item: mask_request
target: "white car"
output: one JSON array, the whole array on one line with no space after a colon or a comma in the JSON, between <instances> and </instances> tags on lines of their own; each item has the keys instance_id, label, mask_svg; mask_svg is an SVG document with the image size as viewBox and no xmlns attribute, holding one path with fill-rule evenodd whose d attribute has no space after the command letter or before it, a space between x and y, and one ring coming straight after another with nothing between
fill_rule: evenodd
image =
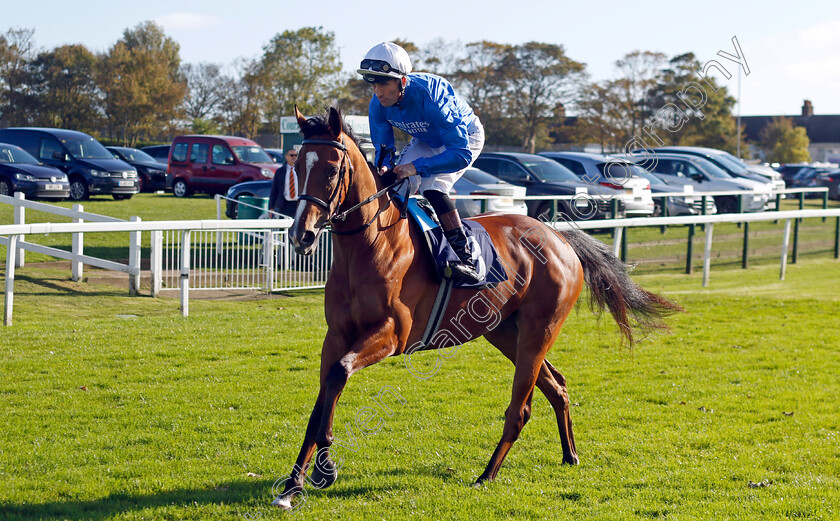
<instances>
[{"instance_id":1,"label":"white car","mask_svg":"<svg viewBox=\"0 0 840 521\"><path fill-rule=\"evenodd\" d=\"M488 212L500 212L527 215L527 207L523 199L526 195L526 188L514 185L501 180L494 176L476 168L470 167L454 185L450 195L461 196L495 196L487 199L454 198L454 202L461 216L468 217Z\"/></svg>"}]
</instances>

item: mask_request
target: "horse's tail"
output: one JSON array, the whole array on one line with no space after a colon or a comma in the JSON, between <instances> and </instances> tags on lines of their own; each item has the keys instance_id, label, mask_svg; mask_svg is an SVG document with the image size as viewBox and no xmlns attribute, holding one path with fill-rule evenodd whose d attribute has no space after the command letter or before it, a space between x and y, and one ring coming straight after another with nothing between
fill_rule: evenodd
<instances>
[{"instance_id":1,"label":"horse's tail","mask_svg":"<svg viewBox=\"0 0 840 521\"><path fill-rule=\"evenodd\" d=\"M608 308L618 325L622 334L632 346L634 332L639 329L643 331L658 330L669 330L662 318L678 311L684 311L683 307L656 294L646 291L633 281L628 274L630 267L617 258L604 243L579 230L570 230L561 232L579 258L583 269L585 280L590 289L590 306L596 313Z\"/></svg>"}]
</instances>

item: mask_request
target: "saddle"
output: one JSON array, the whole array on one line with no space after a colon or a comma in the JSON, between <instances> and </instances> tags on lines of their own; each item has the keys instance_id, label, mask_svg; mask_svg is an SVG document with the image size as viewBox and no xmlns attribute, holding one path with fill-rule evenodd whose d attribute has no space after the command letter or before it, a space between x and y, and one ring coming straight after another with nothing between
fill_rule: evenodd
<instances>
[{"instance_id":1,"label":"saddle","mask_svg":"<svg viewBox=\"0 0 840 521\"><path fill-rule=\"evenodd\" d=\"M431 206L425 199L409 198L407 204L401 201L410 220L425 238L426 250L435 263L439 280L448 279L448 265L458 261L458 256L449 245ZM465 219L462 223L468 240L471 244L474 264L481 279L477 284L471 284L461 281L453 282L453 287L478 290L488 287L493 287L507 280L507 275L504 267L500 261L497 251L484 227L475 221Z\"/></svg>"}]
</instances>

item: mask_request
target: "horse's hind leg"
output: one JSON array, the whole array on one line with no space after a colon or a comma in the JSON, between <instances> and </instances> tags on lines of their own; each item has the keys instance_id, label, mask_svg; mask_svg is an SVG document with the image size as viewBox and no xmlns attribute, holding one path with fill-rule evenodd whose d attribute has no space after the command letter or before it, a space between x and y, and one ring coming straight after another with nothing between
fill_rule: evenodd
<instances>
[{"instance_id":1,"label":"horse's hind leg","mask_svg":"<svg viewBox=\"0 0 840 521\"><path fill-rule=\"evenodd\" d=\"M530 416L530 400L537 380L541 372L545 355L556 337L556 333L549 330L531 327L526 328L518 328L516 347L513 359L515 366L512 394L510 404L506 412L505 422L502 437L495 450L486 469L478 479L477 484L493 480L496 476L504 459Z\"/></svg>"},{"instance_id":2,"label":"horse's hind leg","mask_svg":"<svg viewBox=\"0 0 840 521\"><path fill-rule=\"evenodd\" d=\"M563 463L570 464L575 464L579 463L576 451L570 415L570 404L567 393L565 379L559 371L545 359L535 384L545 396L554 409L557 420L563 454ZM492 331L485 335L488 341L496 347L512 362L516 361L518 330L513 318L509 318Z\"/></svg>"}]
</instances>

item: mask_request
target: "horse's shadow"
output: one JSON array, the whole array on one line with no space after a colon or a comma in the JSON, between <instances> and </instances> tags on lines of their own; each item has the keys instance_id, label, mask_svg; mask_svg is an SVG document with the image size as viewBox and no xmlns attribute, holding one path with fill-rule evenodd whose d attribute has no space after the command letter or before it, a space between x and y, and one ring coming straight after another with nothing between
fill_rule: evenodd
<instances>
[{"instance_id":1,"label":"horse's shadow","mask_svg":"<svg viewBox=\"0 0 840 521\"><path fill-rule=\"evenodd\" d=\"M266 505L272 489L272 481L251 480L231 482L215 487L170 490L145 494L114 493L104 497L87 501L59 500L42 503L0 503L0 518L7 520L51 519L56 518L73 521L90 520L105 520L124 513L169 506L199 506L213 504L223 505L234 513L243 514Z\"/></svg>"}]
</instances>

